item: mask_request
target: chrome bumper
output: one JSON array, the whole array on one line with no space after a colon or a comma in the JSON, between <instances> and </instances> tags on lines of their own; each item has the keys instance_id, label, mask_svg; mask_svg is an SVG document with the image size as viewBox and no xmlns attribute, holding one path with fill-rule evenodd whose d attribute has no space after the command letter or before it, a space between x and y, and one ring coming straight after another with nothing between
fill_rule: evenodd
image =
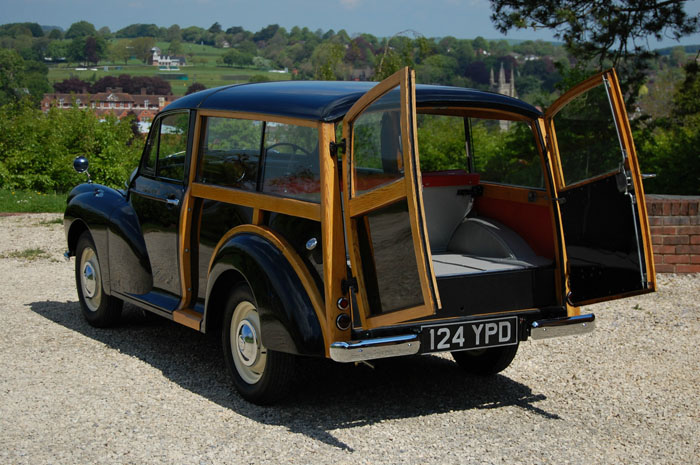
<instances>
[{"instance_id":1,"label":"chrome bumper","mask_svg":"<svg viewBox=\"0 0 700 465\"><path fill-rule=\"evenodd\" d=\"M418 354L420 347L420 340L416 334L370 339L358 341L340 342L333 343L330 347L330 355L331 359L337 362L355 362L375 359Z\"/></svg>"},{"instance_id":2,"label":"chrome bumper","mask_svg":"<svg viewBox=\"0 0 700 465\"><path fill-rule=\"evenodd\" d=\"M530 336L534 339L542 339L572 335L585 334L591 332L595 329L595 318L594 314L586 314L577 316L544 320L534 321L531 325L531 331Z\"/></svg>"}]
</instances>

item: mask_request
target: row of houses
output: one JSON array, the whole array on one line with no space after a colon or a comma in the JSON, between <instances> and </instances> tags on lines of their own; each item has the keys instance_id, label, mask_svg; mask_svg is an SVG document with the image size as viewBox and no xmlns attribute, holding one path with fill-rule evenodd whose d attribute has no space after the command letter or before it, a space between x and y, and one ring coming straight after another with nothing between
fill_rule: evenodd
<instances>
[{"instance_id":1,"label":"row of houses","mask_svg":"<svg viewBox=\"0 0 700 465\"><path fill-rule=\"evenodd\" d=\"M123 92L121 88L109 89L105 92L92 94L86 92L80 93L45 93L41 103L42 111L47 112L50 108L69 109L75 106L81 109L91 108L97 115L115 114L120 119L133 114L139 123L150 123L155 115L166 106L178 97L170 95L148 95L143 88L140 94L131 94ZM147 127L149 124L140 124L140 127Z\"/></svg>"}]
</instances>

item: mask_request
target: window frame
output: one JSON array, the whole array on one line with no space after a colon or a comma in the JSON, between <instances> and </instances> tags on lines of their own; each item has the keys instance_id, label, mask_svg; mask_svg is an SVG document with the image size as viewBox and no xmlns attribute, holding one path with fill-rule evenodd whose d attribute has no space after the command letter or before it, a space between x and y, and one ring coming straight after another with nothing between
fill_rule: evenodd
<instances>
[{"instance_id":1,"label":"window frame","mask_svg":"<svg viewBox=\"0 0 700 465\"><path fill-rule=\"evenodd\" d=\"M192 151L192 144L194 137L192 130L192 116L195 113L188 109L180 109L159 114L152 122L139 165L138 174L152 179L171 183L184 185L187 183L189 175L189 168ZM158 168L160 157L160 138L161 134L160 130L162 121L166 118L178 114L186 114L188 117L188 123L186 132L187 140L185 146L185 156L183 164L183 179L175 179L158 175ZM147 162L150 157L155 131L157 131L156 150L156 163L154 168L147 167Z\"/></svg>"}]
</instances>

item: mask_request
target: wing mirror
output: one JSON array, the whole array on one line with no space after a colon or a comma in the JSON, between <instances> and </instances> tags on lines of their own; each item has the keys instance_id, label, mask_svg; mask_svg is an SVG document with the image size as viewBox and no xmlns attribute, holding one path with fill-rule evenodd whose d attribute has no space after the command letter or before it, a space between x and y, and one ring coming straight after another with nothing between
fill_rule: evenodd
<instances>
[{"instance_id":1,"label":"wing mirror","mask_svg":"<svg viewBox=\"0 0 700 465\"><path fill-rule=\"evenodd\" d=\"M74 159L73 164L74 170L78 173L85 173L88 178L88 182L91 183L92 181L89 174L88 169L89 163L87 158L83 156L79 156Z\"/></svg>"}]
</instances>

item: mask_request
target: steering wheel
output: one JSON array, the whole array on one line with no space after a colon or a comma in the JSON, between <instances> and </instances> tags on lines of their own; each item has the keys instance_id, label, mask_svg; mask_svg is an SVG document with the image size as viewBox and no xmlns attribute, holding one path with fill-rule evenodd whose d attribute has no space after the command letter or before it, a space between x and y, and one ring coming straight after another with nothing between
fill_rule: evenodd
<instances>
[{"instance_id":1,"label":"steering wheel","mask_svg":"<svg viewBox=\"0 0 700 465\"><path fill-rule=\"evenodd\" d=\"M237 185L243 181L246 175L246 169L245 162L237 155L232 155L224 158L225 166L229 163L233 165L234 170L232 182Z\"/></svg>"},{"instance_id":2,"label":"steering wheel","mask_svg":"<svg viewBox=\"0 0 700 465\"><path fill-rule=\"evenodd\" d=\"M274 148L281 146L288 146L292 148L295 152L297 151L301 152L305 155L310 157L312 155L309 151L302 147L296 144L288 142L278 142L266 148L266 151L272 150Z\"/></svg>"},{"instance_id":3,"label":"steering wheel","mask_svg":"<svg viewBox=\"0 0 700 465\"><path fill-rule=\"evenodd\" d=\"M281 146L287 146L292 148L293 152L291 156L289 156L285 170L290 175L292 170L293 165L298 164L294 152L301 152L307 159L307 160L312 158L312 153L300 146L296 144L288 142L278 142L266 148L266 153L274 148Z\"/></svg>"}]
</instances>

